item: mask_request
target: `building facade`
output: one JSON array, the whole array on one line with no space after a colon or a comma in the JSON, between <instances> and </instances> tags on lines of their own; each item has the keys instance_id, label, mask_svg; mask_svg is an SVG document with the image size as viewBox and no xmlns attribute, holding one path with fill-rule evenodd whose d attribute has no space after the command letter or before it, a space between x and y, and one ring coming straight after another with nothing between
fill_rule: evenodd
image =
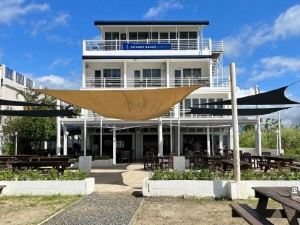
<instances>
[{"instance_id":1,"label":"building facade","mask_svg":"<svg viewBox=\"0 0 300 225\"><path fill-rule=\"evenodd\" d=\"M116 151L130 150L132 160L142 160L146 151L153 151L164 155L172 152L182 155L187 154L191 151L204 151L208 154L214 154L218 149L227 148L232 148L231 125L231 117L225 116L193 115L187 113L191 107L205 107L198 104L231 98L230 93L228 74L223 74L223 41L215 41L203 36L205 28L209 25L209 21L95 21L95 25L100 31L100 40L83 40L83 63L82 90L142 89L178 87L193 85L203 86L189 95L186 99L179 104L175 105L169 113L161 118L138 122L134 121L125 121L102 117L92 112L87 112L87 134L86 144L88 154L113 155L113 148L114 144L113 133L116 132ZM83 129L84 116L72 119L63 119L62 123L66 131L77 127Z\"/></svg>"},{"instance_id":2,"label":"building facade","mask_svg":"<svg viewBox=\"0 0 300 225\"><path fill-rule=\"evenodd\" d=\"M0 64L0 78L1 82L0 87L0 99L18 101L24 101L24 97L18 92L27 88L33 88L34 86L34 81L24 75L9 68L5 65L4 64ZM3 123L5 123L5 119L7 119L3 116L0 116L0 154L2 154L3 135L2 130ZM0 105L0 110L21 110L24 108L21 106L8 106Z\"/></svg>"}]
</instances>

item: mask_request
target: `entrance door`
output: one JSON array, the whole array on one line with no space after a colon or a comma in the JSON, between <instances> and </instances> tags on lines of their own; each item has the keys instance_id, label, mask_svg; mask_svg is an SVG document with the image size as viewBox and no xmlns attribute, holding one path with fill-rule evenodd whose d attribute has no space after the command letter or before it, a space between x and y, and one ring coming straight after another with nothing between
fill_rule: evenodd
<instances>
[{"instance_id":1,"label":"entrance door","mask_svg":"<svg viewBox=\"0 0 300 225\"><path fill-rule=\"evenodd\" d=\"M183 135L183 152L184 154L188 154L190 151L194 152L196 151L201 152L205 153L203 152L207 151L207 139L206 135Z\"/></svg>"},{"instance_id":2,"label":"entrance door","mask_svg":"<svg viewBox=\"0 0 300 225\"><path fill-rule=\"evenodd\" d=\"M146 152L153 151L157 156L158 152L158 135L143 135L143 152L144 154L142 155L146 155Z\"/></svg>"}]
</instances>

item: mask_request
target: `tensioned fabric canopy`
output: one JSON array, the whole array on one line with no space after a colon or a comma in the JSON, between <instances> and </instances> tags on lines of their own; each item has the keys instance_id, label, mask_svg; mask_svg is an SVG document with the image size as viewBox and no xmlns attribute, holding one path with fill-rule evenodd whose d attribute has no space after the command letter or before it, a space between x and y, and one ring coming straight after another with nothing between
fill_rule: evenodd
<instances>
[{"instance_id":1,"label":"tensioned fabric canopy","mask_svg":"<svg viewBox=\"0 0 300 225\"><path fill-rule=\"evenodd\" d=\"M237 104L240 105L271 105L292 104L298 104L300 103L291 100L286 97L284 93L288 86L286 86L266 92L258 94L248 96L239 98L237 98ZM231 105L231 100L226 100L224 101L219 101L207 103L199 104L200 105Z\"/></svg>"},{"instance_id":2,"label":"tensioned fabric canopy","mask_svg":"<svg viewBox=\"0 0 300 225\"><path fill-rule=\"evenodd\" d=\"M167 88L132 90L58 90L36 89L34 91L40 92L51 96L73 105L90 110L100 115L105 117L126 120L131 120L135 121L142 120L146 120L156 118L163 116L170 111L171 107L182 100L192 92L201 86L188 86L190 87Z\"/></svg>"},{"instance_id":3,"label":"tensioned fabric canopy","mask_svg":"<svg viewBox=\"0 0 300 225\"><path fill-rule=\"evenodd\" d=\"M290 108L291 107L282 107L280 108L254 108L242 109L238 109L238 115L241 116L249 116L260 115L264 115L276 112L282 110ZM186 114L201 114L206 115L204 114L215 115L232 115L232 111L231 109L227 109L203 108L191 108L191 111L188 113Z\"/></svg>"},{"instance_id":4,"label":"tensioned fabric canopy","mask_svg":"<svg viewBox=\"0 0 300 225\"><path fill-rule=\"evenodd\" d=\"M18 116L37 117L59 117L66 116L69 117L78 115L71 110L0 110L0 116Z\"/></svg>"}]
</instances>

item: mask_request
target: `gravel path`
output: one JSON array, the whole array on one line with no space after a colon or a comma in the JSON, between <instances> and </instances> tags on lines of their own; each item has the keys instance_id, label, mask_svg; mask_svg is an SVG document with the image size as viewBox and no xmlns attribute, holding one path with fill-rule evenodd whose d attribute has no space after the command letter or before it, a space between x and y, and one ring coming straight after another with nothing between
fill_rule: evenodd
<instances>
[{"instance_id":1,"label":"gravel path","mask_svg":"<svg viewBox=\"0 0 300 225\"><path fill-rule=\"evenodd\" d=\"M52 218L43 224L46 225L113 225L128 225L138 208L142 201L142 198L138 198L129 194L104 194L94 193L84 197L72 206Z\"/></svg>"}]
</instances>

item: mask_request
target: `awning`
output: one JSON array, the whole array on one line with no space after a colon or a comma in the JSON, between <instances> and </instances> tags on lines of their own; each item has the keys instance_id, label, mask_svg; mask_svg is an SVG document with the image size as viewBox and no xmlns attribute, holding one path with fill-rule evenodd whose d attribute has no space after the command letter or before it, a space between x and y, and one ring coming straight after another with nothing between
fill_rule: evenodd
<instances>
[{"instance_id":1,"label":"awning","mask_svg":"<svg viewBox=\"0 0 300 225\"><path fill-rule=\"evenodd\" d=\"M36 117L68 117L77 116L77 114L71 110L0 110L0 116L17 116Z\"/></svg>"},{"instance_id":2,"label":"awning","mask_svg":"<svg viewBox=\"0 0 300 225\"><path fill-rule=\"evenodd\" d=\"M100 115L105 117L118 119L138 121L139 120L146 120L160 117L169 112L174 105L182 100L192 92L201 86L191 86L189 87L167 88L132 90L58 90L36 89L34 91L40 92L51 96L73 105L90 110Z\"/></svg>"},{"instance_id":3,"label":"awning","mask_svg":"<svg viewBox=\"0 0 300 225\"><path fill-rule=\"evenodd\" d=\"M273 105L292 104L298 104L300 103L291 100L286 97L284 93L288 86L286 86L277 89L262 93L248 96L240 98L237 98L237 104L240 105ZM207 103L199 104L202 105L231 105L231 100L226 100L224 101L219 101Z\"/></svg>"},{"instance_id":4,"label":"awning","mask_svg":"<svg viewBox=\"0 0 300 225\"><path fill-rule=\"evenodd\" d=\"M291 107L282 107L280 108L258 108L238 109L238 115L241 116L245 116L264 115L269 114L282 110L290 108ZM208 108L191 108L191 111L188 113L186 114L193 114L212 115L218 116L225 115L232 115L232 110L230 109L218 109L212 108L214 109Z\"/></svg>"}]
</instances>

